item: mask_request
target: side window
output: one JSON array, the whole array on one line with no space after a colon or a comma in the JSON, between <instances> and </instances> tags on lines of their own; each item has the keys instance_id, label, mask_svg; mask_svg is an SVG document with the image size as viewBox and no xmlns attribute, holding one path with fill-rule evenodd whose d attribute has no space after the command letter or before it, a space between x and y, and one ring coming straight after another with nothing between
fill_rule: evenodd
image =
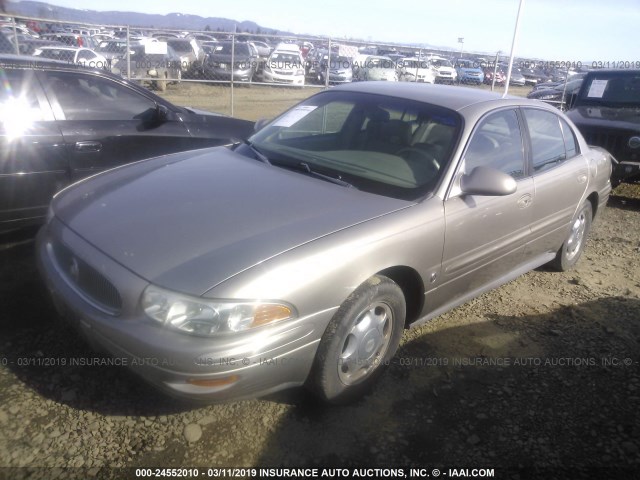
<instances>
[{"instance_id":1,"label":"side window","mask_svg":"<svg viewBox=\"0 0 640 480\"><path fill-rule=\"evenodd\" d=\"M559 118L556 114L542 110L528 109L523 109L530 135L532 152L533 168L535 172L539 172L551 168L566 159L565 142L560 126Z\"/></svg>"},{"instance_id":2,"label":"side window","mask_svg":"<svg viewBox=\"0 0 640 480\"><path fill-rule=\"evenodd\" d=\"M0 135L18 135L27 131L33 122L49 120L53 120L52 115L33 71L11 70L7 69L2 72L4 86L0 91Z\"/></svg>"},{"instance_id":3,"label":"side window","mask_svg":"<svg viewBox=\"0 0 640 480\"><path fill-rule=\"evenodd\" d=\"M123 86L109 80L91 75L65 72L47 72L47 87L55 96L67 120L109 120L113 121L134 120L144 120L152 116L155 109L155 102Z\"/></svg>"},{"instance_id":4,"label":"side window","mask_svg":"<svg viewBox=\"0 0 640 480\"><path fill-rule=\"evenodd\" d=\"M571 158L578 154L579 154L579 150L577 141L574 133L572 129L567 122L562 119L560 119L564 139L566 154L567 158Z\"/></svg>"},{"instance_id":5,"label":"side window","mask_svg":"<svg viewBox=\"0 0 640 480\"><path fill-rule=\"evenodd\" d=\"M508 174L517 179L523 177L525 172L524 154L520 128L516 112L512 110L505 110L491 114L480 122L469 143L464 160L464 173L470 173L476 166L488 166Z\"/></svg>"}]
</instances>

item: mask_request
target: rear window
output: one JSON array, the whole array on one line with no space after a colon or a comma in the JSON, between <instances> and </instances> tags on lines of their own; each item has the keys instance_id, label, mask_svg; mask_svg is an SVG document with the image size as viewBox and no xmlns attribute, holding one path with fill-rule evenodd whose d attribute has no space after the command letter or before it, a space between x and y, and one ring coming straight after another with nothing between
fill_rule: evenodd
<instances>
[{"instance_id":1,"label":"rear window","mask_svg":"<svg viewBox=\"0 0 640 480\"><path fill-rule=\"evenodd\" d=\"M580 92L579 102L582 104L601 104L611 106L624 106L629 105L636 106L640 106L640 71L624 73L613 72L590 75L586 78Z\"/></svg>"}]
</instances>

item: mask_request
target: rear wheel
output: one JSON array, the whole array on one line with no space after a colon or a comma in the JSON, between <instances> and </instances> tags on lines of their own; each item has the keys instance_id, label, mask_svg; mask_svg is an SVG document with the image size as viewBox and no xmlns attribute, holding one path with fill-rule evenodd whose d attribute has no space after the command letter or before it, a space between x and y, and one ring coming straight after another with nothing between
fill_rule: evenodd
<instances>
[{"instance_id":1,"label":"rear wheel","mask_svg":"<svg viewBox=\"0 0 640 480\"><path fill-rule=\"evenodd\" d=\"M340 307L329 324L321 340L307 385L325 401L334 404L345 404L358 399L370 389L393 357L399 344L404 326L406 311L405 299L402 291L398 285L387 277L377 275L372 277L352 293Z\"/></svg>"},{"instance_id":2,"label":"rear wheel","mask_svg":"<svg viewBox=\"0 0 640 480\"><path fill-rule=\"evenodd\" d=\"M575 266L584 251L587 236L591 226L592 218L592 206L588 200L578 211L572 221L570 230L567 238L558 252L555 259L550 264L552 267L560 271L565 271L569 270Z\"/></svg>"}]
</instances>

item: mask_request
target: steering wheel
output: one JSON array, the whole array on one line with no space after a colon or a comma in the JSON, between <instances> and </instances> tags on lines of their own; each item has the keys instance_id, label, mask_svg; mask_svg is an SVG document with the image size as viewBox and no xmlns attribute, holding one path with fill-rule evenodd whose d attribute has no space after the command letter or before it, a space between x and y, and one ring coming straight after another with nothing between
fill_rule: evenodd
<instances>
[{"instance_id":1,"label":"steering wheel","mask_svg":"<svg viewBox=\"0 0 640 480\"><path fill-rule=\"evenodd\" d=\"M396 152L396 155L403 157L406 160L411 160L424 162L433 169L437 172L440 170L440 165L435 156L429 152L421 148L411 146L402 148Z\"/></svg>"}]
</instances>

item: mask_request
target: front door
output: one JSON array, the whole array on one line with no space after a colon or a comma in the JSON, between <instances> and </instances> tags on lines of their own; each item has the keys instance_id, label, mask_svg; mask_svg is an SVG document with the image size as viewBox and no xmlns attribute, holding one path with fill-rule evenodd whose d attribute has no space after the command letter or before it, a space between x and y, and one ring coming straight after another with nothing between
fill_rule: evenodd
<instances>
[{"instance_id":1,"label":"front door","mask_svg":"<svg viewBox=\"0 0 640 480\"><path fill-rule=\"evenodd\" d=\"M156 102L134 89L105 77L82 71L73 72L41 71L44 86L50 99L65 142L71 173L74 179L82 178L109 168L150 157L188 150L192 143L192 138L182 122L172 119L159 121Z\"/></svg>"},{"instance_id":2,"label":"front door","mask_svg":"<svg viewBox=\"0 0 640 480\"><path fill-rule=\"evenodd\" d=\"M531 207L535 199L533 180L527 174L519 117L514 109L505 109L491 114L482 119L472 135L465 153L461 173L470 173L476 166L488 166L509 174L517 180L517 189L515 193L505 196L490 196L468 195L454 189L444 203L445 215L445 244L440 282L430 301L434 309L442 305L459 299L507 276L522 263L524 246L530 237Z\"/></svg>"}]
</instances>

